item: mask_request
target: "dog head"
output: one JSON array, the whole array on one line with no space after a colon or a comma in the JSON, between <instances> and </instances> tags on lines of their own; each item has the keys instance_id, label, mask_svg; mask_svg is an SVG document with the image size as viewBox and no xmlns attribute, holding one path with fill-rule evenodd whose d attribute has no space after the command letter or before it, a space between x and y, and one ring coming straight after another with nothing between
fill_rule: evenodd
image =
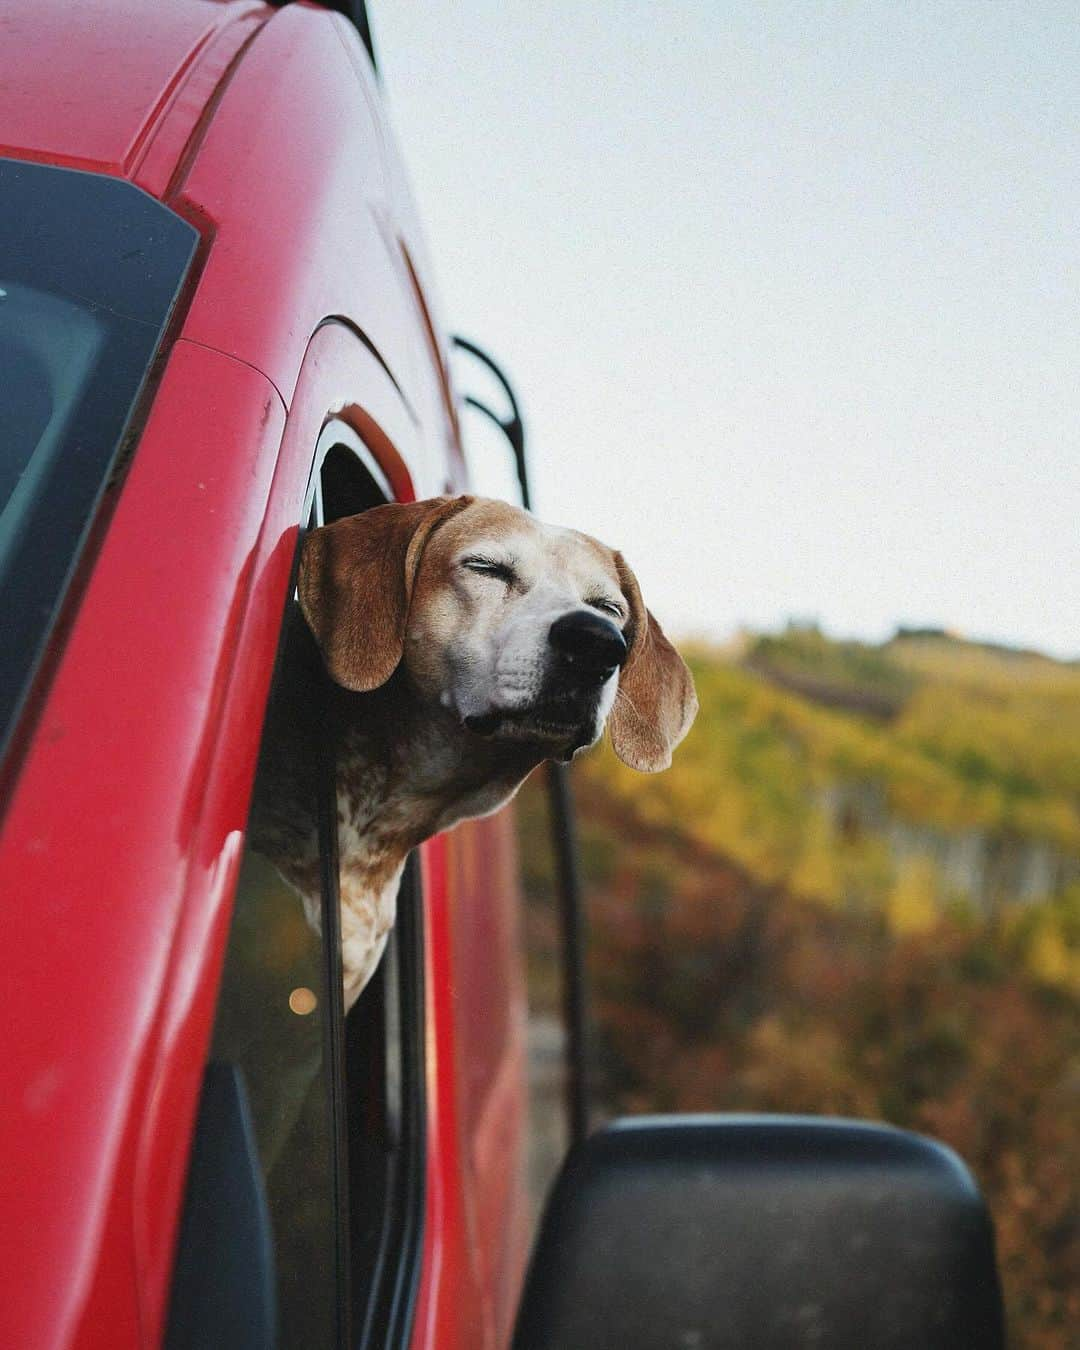
<instances>
[{"instance_id":1,"label":"dog head","mask_svg":"<svg viewBox=\"0 0 1080 1350\"><path fill-rule=\"evenodd\" d=\"M542 524L524 511L499 501L463 496L379 507L312 532L304 543L299 578L300 603L333 679L357 693L379 688L403 665L411 688L421 699L448 712L472 735L533 749L536 758L567 758L599 738L607 722L616 754L631 767L648 772L666 768L698 707L689 671L643 603L637 581L620 554L584 534Z\"/></svg>"}]
</instances>

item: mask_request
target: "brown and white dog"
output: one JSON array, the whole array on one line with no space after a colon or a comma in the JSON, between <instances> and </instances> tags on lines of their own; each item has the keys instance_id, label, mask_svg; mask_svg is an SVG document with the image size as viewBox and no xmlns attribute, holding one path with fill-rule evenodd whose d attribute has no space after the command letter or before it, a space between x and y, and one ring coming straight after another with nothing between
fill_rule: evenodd
<instances>
[{"instance_id":1,"label":"brown and white dog","mask_svg":"<svg viewBox=\"0 0 1080 1350\"><path fill-rule=\"evenodd\" d=\"M463 819L491 813L509 799L534 767L549 757L564 761L598 740L607 724L615 752L626 764L648 773L666 768L698 707L689 671L645 607L635 577L619 553L580 532L543 525L524 511L499 501L460 495L379 507L311 532L303 547L298 586L300 607L332 681L328 725L319 729L338 747L338 828L345 1006L352 1004L377 965L394 919L398 883L410 849ZM299 891L313 923L319 912L319 866L309 787L289 764L302 711L286 702L271 712L270 763L259 777L272 785L253 810L251 840Z\"/></svg>"}]
</instances>

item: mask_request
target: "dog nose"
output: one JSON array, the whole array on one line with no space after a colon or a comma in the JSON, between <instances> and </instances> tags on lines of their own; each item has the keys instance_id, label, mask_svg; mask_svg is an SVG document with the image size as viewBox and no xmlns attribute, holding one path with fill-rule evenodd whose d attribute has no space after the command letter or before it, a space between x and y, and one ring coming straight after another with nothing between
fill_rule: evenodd
<instances>
[{"instance_id":1,"label":"dog nose","mask_svg":"<svg viewBox=\"0 0 1080 1350\"><path fill-rule=\"evenodd\" d=\"M621 632L612 622L591 611L579 610L562 616L551 625L548 639L565 664L572 666L582 674L598 681L605 679L626 660L627 645Z\"/></svg>"}]
</instances>

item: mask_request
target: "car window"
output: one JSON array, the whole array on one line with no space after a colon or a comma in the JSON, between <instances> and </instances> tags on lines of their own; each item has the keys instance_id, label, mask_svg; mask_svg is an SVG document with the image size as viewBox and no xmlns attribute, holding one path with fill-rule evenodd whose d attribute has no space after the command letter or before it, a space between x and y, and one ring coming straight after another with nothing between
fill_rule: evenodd
<instances>
[{"instance_id":1,"label":"car window","mask_svg":"<svg viewBox=\"0 0 1080 1350\"><path fill-rule=\"evenodd\" d=\"M349 1275L353 1344L363 1350L379 1350L408 1344L420 1264L424 1200L424 1084L425 1078L423 904L420 870L414 855L406 866L397 903L397 919L378 969L346 1018L343 1053L349 1186ZM389 487L355 435L341 425L328 427L321 447L320 502L326 523L377 506L391 495Z\"/></svg>"},{"instance_id":2,"label":"car window","mask_svg":"<svg viewBox=\"0 0 1080 1350\"><path fill-rule=\"evenodd\" d=\"M225 1134L220 1118L201 1109L179 1246L168 1337L171 1350L217 1342L262 1316L277 1327L278 1344L285 1347L387 1346L407 1344L422 1234L423 1160L423 957L419 872L408 866L399 901L399 923L374 978L345 1019L337 916L336 747L327 744L321 714L328 679L294 595L287 605L256 775L247 847L240 872L204 1091L204 1103L226 1101L243 1119L232 1131L249 1158L219 1157L202 1136ZM321 445L311 495L310 525L383 501L382 486L357 458L358 443ZM265 1235L266 1265L229 1266L219 1254L234 1213L245 1220L251 1210ZM308 904L275 865L273 831L285 820L290 854L306 859ZM225 1196L222 1174L245 1170L251 1171L249 1204L237 1206ZM266 810L285 780L291 797L285 816ZM234 1087L231 1097L217 1086L224 1073Z\"/></svg>"},{"instance_id":3,"label":"car window","mask_svg":"<svg viewBox=\"0 0 1080 1350\"><path fill-rule=\"evenodd\" d=\"M0 158L0 418L0 600L5 640L0 655L0 753L4 748L40 658L102 493L117 479L134 433L134 421L199 238L193 227L134 186L115 178Z\"/></svg>"},{"instance_id":4,"label":"car window","mask_svg":"<svg viewBox=\"0 0 1080 1350\"><path fill-rule=\"evenodd\" d=\"M281 1345L318 1348L343 1345L346 1315L347 1255L341 1218L346 1205L339 1126L341 1018L340 969L334 944L333 846L320 832L321 802L332 790L332 766L319 739L319 707L324 678L320 661L294 599L287 608L256 777L247 846L240 872L210 1054L210 1070L233 1069L250 1119L257 1170L264 1197L272 1265L269 1276ZM280 822L269 813L285 792L289 804L287 849L311 862L315 911L273 862L280 844L272 837Z\"/></svg>"},{"instance_id":5,"label":"car window","mask_svg":"<svg viewBox=\"0 0 1080 1350\"><path fill-rule=\"evenodd\" d=\"M334 1118L327 1055L331 1038L327 1018L332 1015L321 936L311 928L295 894L270 863L250 850L243 864L210 1061L242 1067L267 1197L272 1241L281 1345L327 1347L337 1345L340 1302Z\"/></svg>"}]
</instances>

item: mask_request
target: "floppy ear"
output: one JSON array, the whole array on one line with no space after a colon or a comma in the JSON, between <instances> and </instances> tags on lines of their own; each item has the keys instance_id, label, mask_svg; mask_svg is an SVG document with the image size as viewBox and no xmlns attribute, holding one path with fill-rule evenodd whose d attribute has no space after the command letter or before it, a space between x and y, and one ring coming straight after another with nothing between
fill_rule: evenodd
<instances>
[{"instance_id":1,"label":"floppy ear","mask_svg":"<svg viewBox=\"0 0 1080 1350\"><path fill-rule=\"evenodd\" d=\"M637 579L619 552L614 555L622 590L631 610L626 635L630 648L620 676L615 704L607 722L616 755L630 767L643 772L656 772L670 766L672 751L687 733L699 707L692 678L686 665L644 605Z\"/></svg>"},{"instance_id":2,"label":"floppy ear","mask_svg":"<svg viewBox=\"0 0 1080 1350\"><path fill-rule=\"evenodd\" d=\"M356 692L368 692L387 682L401 660L409 605L423 550L434 529L473 502L470 496L432 498L416 503L383 505L312 531L304 541L297 585L301 608L322 653L329 674L339 685Z\"/></svg>"}]
</instances>

